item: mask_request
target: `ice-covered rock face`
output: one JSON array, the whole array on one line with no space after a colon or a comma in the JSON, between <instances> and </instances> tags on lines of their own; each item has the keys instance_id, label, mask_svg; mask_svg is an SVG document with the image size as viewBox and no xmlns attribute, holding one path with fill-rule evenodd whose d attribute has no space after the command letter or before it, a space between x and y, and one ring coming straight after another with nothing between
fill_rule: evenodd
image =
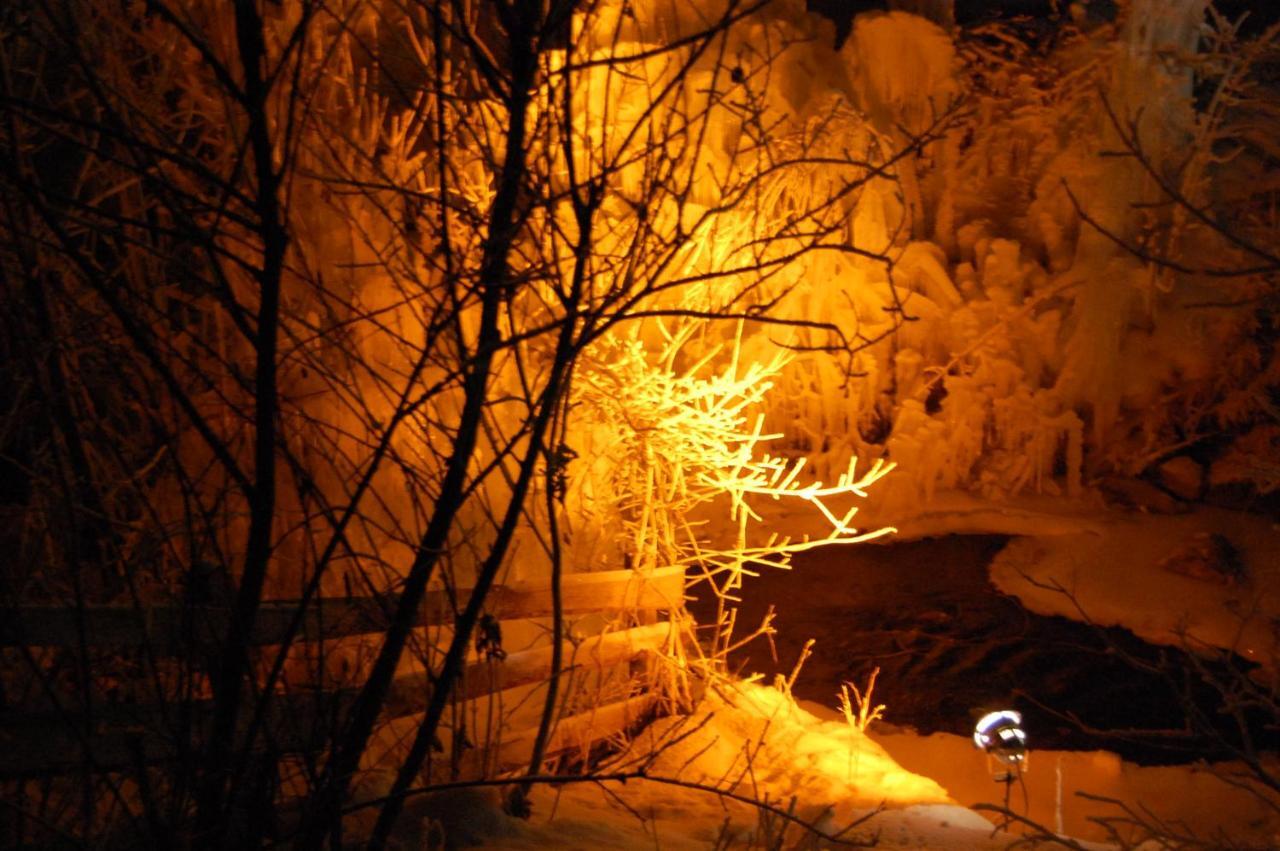
<instances>
[{"instance_id":1,"label":"ice-covered rock face","mask_svg":"<svg viewBox=\"0 0 1280 851\"><path fill-rule=\"evenodd\" d=\"M895 11L882 14L859 15L840 53L851 78L853 100L883 132L899 127L914 133L922 132L961 93L956 71L956 51L951 39L944 29L924 18L904 12Z\"/></svg>"},{"instance_id":2,"label":"ice-covered rock face","mask_svg":"<svg viewBox=\"0 0 1280 851\"><path fill-rule=\"evenodd\" d=\"M726 211L683 258L700 274L736 263L728 234L771 235L789 226L789 215L836 197L829 244L769 276L740 282L779 319L832 322L861 349L852 355L822 348L825 340L751 325L742 337L742 358L767 361L783 346L795 346L764 407L787 452L806 455L819 477L843 468L852 454L901 461L894 485L906 505L949 487L1000 497L1023 491L1078 494L1092 477L1150 475L1179 410L1207 411L1222 382L1221 356L1242 338L1242 313L1200 313L1190 305L1218 300L1217 285L1159 273L1116 243L1174 231L1168 203L1145 206L1161 193L1137 161L1103 154L1123 145L1103 106L1102 92L1122 127L1141 112L1136 131L1158 170L1184 157L1193 121L1186 57L1193 52L1205 0L1137 0L1116 20L1063 12L1058 42L1043 55L1009 37L996 48L899 8L859 14L838 51L829 24L792 0L744 18L686 72L682 108L707 117L705 144L680 214L690 223L718 206L727 177L767 146L766 163L815 161L774 184L748 221ZM643 51L666 41L688 37L723 17L730 5L638 0L607 5L585 33L600 50ZM673 73L658 61L642 75L603 87L622 123L644 112L646 93ZM903 150L959 98L967 111L944 138L906 154ZM608 208L621 221L638 207L647 171L639 160L618 173L628 202ZM1184 229L1166 243L1188 253L1214 250L1218 242ZM848 160L879 170L842 195L855 173ZM707 350L725 341L718 331L706 332ZM753 120L742 111L748 101L761 111ZM675 214L650 206L652 220Z\"/></svg>"}]
</instances>

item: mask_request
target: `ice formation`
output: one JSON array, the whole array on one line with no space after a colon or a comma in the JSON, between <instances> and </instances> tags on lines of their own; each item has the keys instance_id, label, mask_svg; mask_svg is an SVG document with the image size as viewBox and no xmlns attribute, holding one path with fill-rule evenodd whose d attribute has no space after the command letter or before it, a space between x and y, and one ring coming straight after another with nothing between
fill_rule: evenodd
<instances>
[{"instance_id":1,"label":"ice formation","mask_svg":"<svg viewBox=\"0 0 1280 851\"><path fill-rule=\"evenodd\" d=\"M855 355L804 350L784 369L766 405L770 425L783 433L792 452L808 456L819 476L840 468L850 455L891 458L900 468L882 499L904 506L951 488L998 499L1024 493L1079 495L1097 476L1146 474L1154 464L1211 438L1216 430L1267 421L1262 376L1276 371L1274 352L1249 338L1259 323L1246 294L1266 290L1260 279L1215 279L1163 269L1132 254L1122 244L1147 245L1156 256L1185 257L1190 248L1236 256L1228 242L1173 203L1160 181L1203 199L1214 174L1206 141L1234 131L1224 111L1197 114L1191 84L1226 86L1197 65L1205 3L1200 0L1167 4L1134 1L1115 22L1066 33L1041 57L1014 40L954 39L936 24L903 12L862 14L838 55L844 73L824 72L846 106L811 149L821 155L859 141L868 159L884 161L883 172L861 186L849 209L848 239L859 251L807 258L778 309L782 316L822 316L850 330L858 343ZM801 43L780 56L779 76L830 62L824 48ZM965 107L941 136L898 156L958 99ZM1142 156L1107 156L1128 144Z\"/></svg>"}]
</instances>

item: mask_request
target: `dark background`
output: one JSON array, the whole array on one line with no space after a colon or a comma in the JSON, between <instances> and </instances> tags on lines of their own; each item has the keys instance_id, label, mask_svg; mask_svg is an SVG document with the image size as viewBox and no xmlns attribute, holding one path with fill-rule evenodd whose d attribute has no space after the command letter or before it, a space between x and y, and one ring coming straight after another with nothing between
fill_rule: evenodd
<instances>
[{"instance_id":1,"label":"dark background","mask_svg":"<svg viewBox=\"0 0 1280 851\"><path fill-rule=\"evenodd\" d=\"M1021 18L1047 23L1064 18L1070 0L954 0L956 23L961 26L972 26L994 21L1011 21ZM1280 21L1280 2L1276 0L1215 0L1214 7L1231 21L1249 13L1241 32L1248 36ZM837 27L837 43L841 42L848 33L853 17L859 13L888 9L890 0L807 0L807 7L833 20ZM1104 21L1114 16L1117 8L1116 0L1089 0L1087 7L1091 21Z\"/></svg>"}]
</instances>

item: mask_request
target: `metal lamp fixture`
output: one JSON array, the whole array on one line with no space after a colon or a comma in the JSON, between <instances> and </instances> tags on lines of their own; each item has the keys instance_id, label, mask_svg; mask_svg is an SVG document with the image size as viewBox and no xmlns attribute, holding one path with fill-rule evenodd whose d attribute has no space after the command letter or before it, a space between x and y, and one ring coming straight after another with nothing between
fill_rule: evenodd
<instances>
[{"instance_id":1,"label":"metal lamp fixture","mask_svg":"<svg viewBox=\"0 0 1280 851\"><path fill-rule=\"evenodd\" d=\"M999 710L985 714L977 723L973 735L974 745L1007 766L1016 766L1022 764L1026 758L1027 735L1021 728L1022 717L1019 712L1012 710Z\"/></svg>"}]
</instances>

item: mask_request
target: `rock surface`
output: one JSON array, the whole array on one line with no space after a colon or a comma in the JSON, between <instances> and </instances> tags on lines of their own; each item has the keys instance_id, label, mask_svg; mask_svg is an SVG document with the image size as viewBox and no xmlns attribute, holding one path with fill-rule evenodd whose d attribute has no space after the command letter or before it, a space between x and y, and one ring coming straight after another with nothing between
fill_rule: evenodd
<instances>
[{"instance_id":1,"label":"rock surface","mask_svg":"<svg viewBox=\"0 0 1280 851\"><path fill-rule=\"evenodd\" d=\"M1157 468L1156 474L1159 485L1180 499L1191 501L1199 500L1203 495L1205 486L1205 469L1189 456L1177 456L1166 461Z\"/></svg>"}]
</instances>

